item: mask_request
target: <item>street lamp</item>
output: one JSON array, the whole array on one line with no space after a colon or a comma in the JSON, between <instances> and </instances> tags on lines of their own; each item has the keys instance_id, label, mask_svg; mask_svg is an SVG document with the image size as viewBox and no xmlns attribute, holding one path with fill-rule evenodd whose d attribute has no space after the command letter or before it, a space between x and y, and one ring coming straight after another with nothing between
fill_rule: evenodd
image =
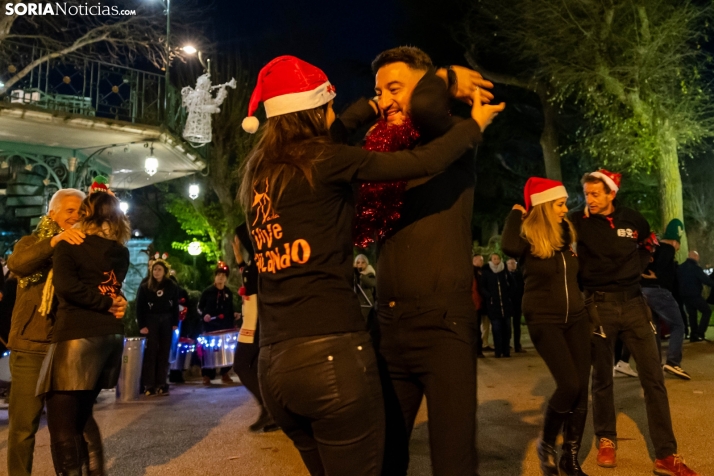
<instances>
[{"instance_id":1,"label":"street lamp","mask_svg":"<svg viewBox=\"0 0 714 476\"><path fill-rule=\"evenodd\" d=\"M194 200L199 197L200 189L198 184L197 184L190 184L189 189L189 197L193 200Z\"/></svg>"},{"instance_id":2,"label":"street lamp","mask_svg":"<svg viewBox=\"0 0 714 476\"><path fill-rule=\"evenodd\" d=\"M193 258L193 266L195 270L196 264L196 257L201 254L202 250L201 245L201 243L197 241L192 241L188 246L188 252Z\"/></svg>"},{"instance_id":3,"label":"street lamp","mask_svg":"<svg viewBox=\"0 0 714 476\"><path fill-rule=\"evenodd\" d=\"M129 203L125 201L121 201L119 205L120 208L123 213L125 214L128 212L129 208Z\"/></svg>"},{"instance_id":4,"label":"street lamp","mask_svg":"<svg viewBox=\"0 0 714 476\"><path fill-rule=\"evenodd\" d=\"M159 163L157 158L154 155L153 145L151 145L150 150L150 155L146 158L145 163L145 171L149 176L153 176L158 170Z\"/></svg>"},{"instance_id":5,"label":"street lamp","mask_svg":"<svg viewBox=\"0 0 714 476\"><path fill-rule=\"evenodd\" d=\"M192 55L197 53L198 51L194 46L190 45L185 45L187 46L182 47L182 51L183 51L187 54Z\"/></svg>"}]
</instances>

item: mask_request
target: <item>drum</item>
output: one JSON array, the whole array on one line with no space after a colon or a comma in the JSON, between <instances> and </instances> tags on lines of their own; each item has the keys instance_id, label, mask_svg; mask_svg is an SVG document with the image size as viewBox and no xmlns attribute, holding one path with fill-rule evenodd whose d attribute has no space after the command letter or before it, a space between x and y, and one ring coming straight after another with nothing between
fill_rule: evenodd
<instances>
[{"instance_id":1,"label":"drum","mask_svg":"<svg viewBox=\"0 0 714 476\"><path fill-rule=\"evenodd\" d=\"M170 365L170 370L175 370L182 371L187 370L191 367L191 362L196 350L196 346L193 340L187 339L182 339L177 344L176 356Z\"/></svg>"},{"instance_id":2,"label":"drum","mask_svg":"<svg viewBox=\"0 0 714 476\"><path fill-rule=\"evenodd\" d=\"M179 323L179 327L172 332L172 340L170 350L169 362L173 364L176 359L178 354L178 350L180 331L180 327L181 323Z\"/></svg>"},{"instance_id":3,"label":"drum","mask_svg":"<svg viewBox=\"0 0 714 476\"><path fill-rule=\"evenodd\" d=\"M232 330L220 331L203 334L198 337L197 343L200 348L202 357L202 368L215 368L228 367L233 366L235 349L238 342L239 331L234 329Z\"/></svg>"}]
</instances>

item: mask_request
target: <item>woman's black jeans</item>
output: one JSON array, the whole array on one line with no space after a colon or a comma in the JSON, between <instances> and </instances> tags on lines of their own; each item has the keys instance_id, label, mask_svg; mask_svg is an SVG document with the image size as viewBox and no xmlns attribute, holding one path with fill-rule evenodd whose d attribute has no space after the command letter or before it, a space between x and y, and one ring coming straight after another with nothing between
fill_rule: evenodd
<instances>
[{"instance_id":1,"label":"woman's black jeans","mask_svg":"<svg viewBox=\"0 0 714 476\"><path fill-rule=\"evenodd\" d=\"M379 476L381 469L385 440L385 418L382 392L375 353L370 337L366 332L293 339L261 347L259 359L260 386L265 405L276 422L293 441L312 476Z\"/></svg>"}]
</instances>

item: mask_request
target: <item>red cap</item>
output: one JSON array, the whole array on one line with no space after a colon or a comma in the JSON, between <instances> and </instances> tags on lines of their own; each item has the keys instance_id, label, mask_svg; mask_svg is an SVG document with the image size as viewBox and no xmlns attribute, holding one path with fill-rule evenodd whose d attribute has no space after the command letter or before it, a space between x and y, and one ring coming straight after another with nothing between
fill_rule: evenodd
<instances>
[{"instance_id":1,"label":"red cap","mask_svg":"<svg viewBox=\"0 0 714 476\"><path fill-rule=\"evenodd\" d=\"M620 187L622 174L618 173L611 172L605 169L601 169L597 171L589 174L590 175L599 178L605 182L611 190L617 192Z\"/></svg>"},{"instance_id":2,"label":"red cap","mask_svg":"<svg viewBox=\"0 0 714 476\"><path fill-rule=\"evenodd\" d=\"M256 85L249 102L248 113L249 117L245 118L242 125L247 132L254 133L258 127L258 120L254 116L260 102L264 103L267 117L271 117L315 108L326 104L336 96L335 87L331 84L323 71L316 67L293 56L280 56L269 62L259 73Z\"/></svg>"},{"instance_id":3,"label":"red cap","mask_svg":"<svg viewBox=\"0 0 714 476\"><path fill-rule=\"evenodd\" d=\"M527 212L533 206L555 200L561 198L567 198L568 194L563 184L559 181L538 177L530 177L527 182L524 188L524 198Z\"/></svg>"}]
</instances>

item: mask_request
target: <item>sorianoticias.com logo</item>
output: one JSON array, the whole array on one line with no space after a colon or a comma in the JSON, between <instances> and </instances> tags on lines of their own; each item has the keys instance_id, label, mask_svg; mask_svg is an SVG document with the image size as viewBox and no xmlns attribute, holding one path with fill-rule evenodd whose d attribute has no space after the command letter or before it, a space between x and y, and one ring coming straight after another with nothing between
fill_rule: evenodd
<instances>
[{"instance_id":1,"label":"sorianoticias.com logo","mask_svg":"<svg viewBox=\"0 0 714 476\"><path fill-rule=\"evenodd\" d=\"M54 3L7 3L5 6L5 15L34 16L38 15L55 16L63 15L64 16L132 16L136 15L136 10L123 10L116 6L101 5L100 3L94 5L86 4L72 4L56 2Z\"/></svg>"}]
</instances>

